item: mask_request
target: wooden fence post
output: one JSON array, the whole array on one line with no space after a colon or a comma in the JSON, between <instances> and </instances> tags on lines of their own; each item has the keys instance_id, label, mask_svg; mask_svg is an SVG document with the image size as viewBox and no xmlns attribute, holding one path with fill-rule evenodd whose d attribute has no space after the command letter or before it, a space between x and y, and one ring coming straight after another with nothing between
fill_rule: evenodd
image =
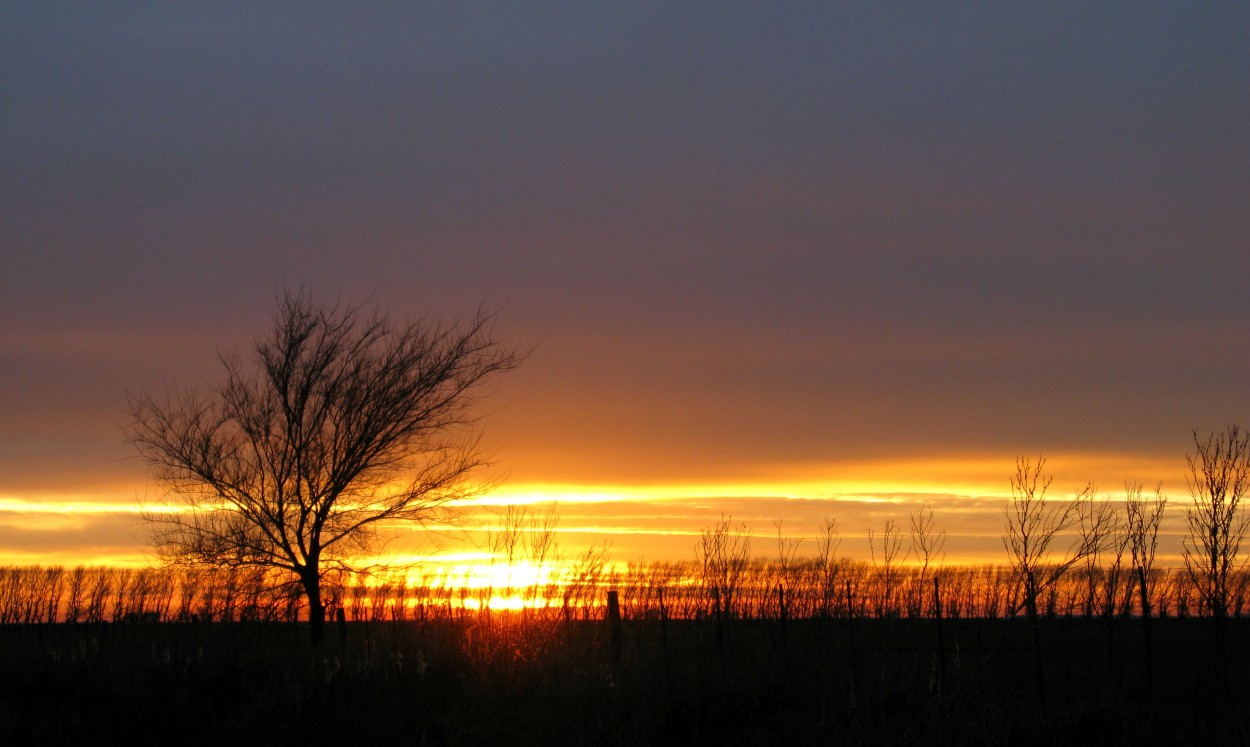
<instances>
[{"instance_id":1,"label":"wooden fence post","mask_svg":"<svg viewBox=\"0 0 1250 747\"><path fill-rule=\"evenodd\" d=\"M618 590L608 590L607 595L607 604L606 615L610 636L611 653L614 665L619 663L621 657L622 641L622 626Z\"/></svg>"},{"instance_id":2,"label":"wooden fence post","mask_svg":"<svg viewBox=\"0 0 1250 747\"><path fill-rule=\"evenodd\" d=\"M665 665L665 680L667 685L670 674L670 664L668 648L667 623L667 613L664 601L664 586L658 586L656 590L659 607L662 651Z\"/></svg>"},{"instance_id":3,"label":"wooden fence post","mask_svg":"<svg viewBox=\"0 0 1250 747\"><path fill-rule=\"evenodd\" d=\"M939 578L935 573L933 577L934 613L937 632L939 666L937 687L939 692L944 691L946 676L946 660L942 620L943 616L940 592Z\"/></svg>"}]
</instances>

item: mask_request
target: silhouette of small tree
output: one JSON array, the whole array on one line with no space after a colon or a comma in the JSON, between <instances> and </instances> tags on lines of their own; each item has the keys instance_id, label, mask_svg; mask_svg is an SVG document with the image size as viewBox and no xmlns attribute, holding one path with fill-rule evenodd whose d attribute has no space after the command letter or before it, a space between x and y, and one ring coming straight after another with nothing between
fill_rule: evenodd
<instances>
[{"instance_id":1,"label":"silhouette of small tree","mask_svg":"<svg viewBox=\"0 0 1250 747\"><path fill-rule=\"evenodd\" d=\"M1250 525L1250 515L1241 509L1241 501L1250 488L1250 433L1242 433L1237 425L1232 425L1223 433L1211 434L1204 440L1194 431L1195 452L1186 456L1189 473L1187 480L1193 502L1185 509L1188 532L1183 544L1185 566L1207 613L1218 621L1227 618L1236 572L1245 566L1245 560L1240 557L1240 548Z\"/></svg>"},{"instance_id":2,"label":"silhouette of small tree","mask_svg":"<svg viewBox=\"0 0 1250 747\"><path fill-rule=\"evenodd\" d=\"M1156 554L1158 534L1167 500L1161 492L1161 485L1157 486L1153 498L1142 498L1142 485L1138 482L1126 483L1126 525L1133 572L1138 593L1141 620L1143 631L1146 691L1151 693L1153 685L1153 653L1151 619L1153 608L1153 580L1152 573Z\"/></svg>"},{"instance_id":3,"label":"silhouette of small tree","mask_svg":"<svg viewBox=\"0 0 1250 747\"><path fill-rule=\"evenodd\" d=\"M748 565L750 553L750 535L744 523L734 528L731 518L723 516L713 528L702 530L699 544L696 549L701 566L703 585L710 595L713 603L713 613L718 621L733 616L737 602L737 595Z\"/></svg>"},{"instance_id":4,"label":"silhouette of small tree","mask_svg":"<svg viewBox=\"0 0 1250 747\"><path fill-rule=\"evenodd\" d=\"M1107 539L1102 533L1081 533L1062 559L1053 559L1053 545L1060 536L1077 526L1095 492L1093 485L1088 485L1076 494L1072 500L1058 505L1046 499L1045 495L1053 480L1052 476L1042 474L1046 459L1040 456L1034 461L1024 457L1017 458L1015 474L1010 479L1012 497L1009 506L1004 509L1007 533L1003 541L1009 555L1010 564L1021 586L1017 609L1024 608L1033 634L1037 691L1040 701L1045 701L1044 666L1038 608L1038 602L1043 592L1053 592L1058 581L1078 562L1098 550L1099 542Z\"/></svg>"},{"instance_id":5,"label":"silhouette of small tree","mask_svg":"<svg viewBox=\"0 0 1250 747\"><path fill-rule=\"evenodd\" d=\"M377 546L379 528L399 522L427 522L452 500L465 494L467 480L484 462L468 429L474 393L490 375L516 367L520 358L493 340L489 317L480 314L464 326L450 326L419 321L396 325L378 313L314 303L305 293L282 295L272 332L255 343L251 368L224 357L225 382L205 393L176 393L159 400L143 395L132 401L128 436L168 491L169 509L146 512L158 552L168 561L180 564L281 569L294 575L303 586L314 643L322 640L325 616L321 582L327 570L347 568L352 559Z\"/></svg>"},{"instance_id":6,"label":"silhouette of small tree","mask_svg":"<svg viewBox=\"0 0 1250 747\"><path fill-rule=\"evenodd\" d=\"M878 536L870 528L867 535L872 563L878 585L875 613L878 618L891 617L896 616L895 591L897 584L898 569L895 562L902 548L901 529L893 519L887 519L883 531L879 537L881 545L879 553L877 545Z\"/></svg>"},{"instance_id":7,"label":"silhouette of small tree","mask_svg":"<svg viewBox=\"0 0 1250 747\"><path fill-rule=\"evenodd\" d=\"M911 543L911 553L920 564L919 573L912 603L914 615L918 616L924 613L923 604L930 578L929 574L932 563L941 561L944 554L946 531L937 529L935 517L932 508L927 505L922 505L909 515Z\"/></svg>"}]
</instances>

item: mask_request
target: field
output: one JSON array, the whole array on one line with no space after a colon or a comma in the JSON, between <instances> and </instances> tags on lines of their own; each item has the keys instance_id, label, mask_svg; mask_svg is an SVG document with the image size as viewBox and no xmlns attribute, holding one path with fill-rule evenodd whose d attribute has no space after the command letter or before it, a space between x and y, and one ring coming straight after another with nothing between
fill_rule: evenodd
<instances>
[{"instance_id":1,"label":"field","mask_svg":"<svg viewBox=\"0 0 1250 747\"><path fill-rule=\"evenodd\" d=\"M1235 575L1226 619L1213 615L1185 572L1162 568L1149 575L1144 617L1140 582L1124 570L1087 565L1065 575L1039 598L1036 627L1023 612L1019 575L1003 566L887 567L841 560L825 562L783 559L743 562L727 574L706 563L641 564L620 572L595 560L554 584L469 588L429 575L341 577L329 587L334 604L325 641L314 647L305 610L290 585L265 573L0 567L0 744L165 744L183 742L294 744L946 744L1181 743L1250 743L1250 720L1241 715L1250 669L1250 637L1245 572Z\"/></svg>"},{"instance_id":2,"label":"field","mask_svg":"<svg viewBox=\"0 0 1250 747\"><path fill-rule=\"evenodd\" d=\"M49 623L4 625L0 631L0 744L158 743L379 744L727 744L908 743L990 744L1248 742L1250 725L1241 712L1250 657L1250 623L1229 619L1217 638L1211 619L1152 619L1153 677L1145 676L1143 624L1139 618L1053 618L1040 621L1043 683L1039 691L1032 629L1024 619L873 618L624 620L618 624L535 612L484 612L455 619L342 622L319 651L310 647L304 622Z\"/></svg>"}]
</instances>

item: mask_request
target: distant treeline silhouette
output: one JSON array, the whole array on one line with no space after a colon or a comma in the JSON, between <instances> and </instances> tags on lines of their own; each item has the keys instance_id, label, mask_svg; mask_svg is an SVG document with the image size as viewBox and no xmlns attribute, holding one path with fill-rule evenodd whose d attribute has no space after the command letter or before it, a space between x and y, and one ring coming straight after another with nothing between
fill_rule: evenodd
<instances>
[{"instance_id":1,"label":"distant treeline silhouette","mask_svg":"<svg viewBox=\"0 0 1250 747\"><path fill-rule=\"evenodd\" d=\"M625 570L571 568L545 585L454 586L441 574L414 572L402 575L341 574L330 584L332 608L351 621L455 620L487 615L518 615L572 619L601 619L608 589L617 591L622 618L689 620L717 617L742 620L846 618L1010 618L1023 615L1023 579L1006 565L952 565L936 570L913 566L890 567L841 558L829 564L810 558L780 560L757 558L743 563L731 576L708 577L698 561L638 563ZM21 566L0 568L0 624L70 623L295 621L307 618L299 588L261 570L196 570ZM1136 579L1128 569L1075 568L1041 594L1038 606L1043 617L1140 617L1143 606ZM1204 617L1212 613L1186 569L1152 569L1149 587L1149 612L1154 617ZM1250 571L1235 573L1227 615L1240 618L1250 612Z\"/></svg>"}]
</instances>

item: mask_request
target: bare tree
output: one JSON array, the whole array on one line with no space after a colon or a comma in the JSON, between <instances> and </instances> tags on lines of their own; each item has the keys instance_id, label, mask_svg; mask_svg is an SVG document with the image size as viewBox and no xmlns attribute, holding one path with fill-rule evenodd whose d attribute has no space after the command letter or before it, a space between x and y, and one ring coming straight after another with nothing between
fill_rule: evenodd
<instances>
[{"instance_id":1,"label":"bare tree","mask_svg":"<svg viewBox=\"0 0 1250 747\"><path fill-rule=\"evenodd\" d=\"M303 587L314 642L321 641L325 617L321 583L326 570L347 568L352 559L378 547L380 529L401 522L427 522L452 500L467 493L467 480L484 462L470 431L473 396L489 375L515 368L521 357L493 339L490 316L479 314L464 326L419 321L396 325L380 313L315 303L304 292L281 296L272 331L254 344L252 367L224 357L225 382L210 391L168 394L161 401L145 395L132 400L128 435L167 491L168 507L147 512L158 552L168 561L180 564L235 567L258 566L289 571Z\"/></svg>"},{"instance_id":2,"label":"bare tree","mask_svg":"<svg viewBox=\"0 0 1250 747\"><path fill-rule=\"evenodd\" d=\"M585 614L598 591L605 569L609 562L611 545L607 542L591 544L569 567L564 585L562 611L565 620L570 619L573 612L579 609Z\"/></svg>"},{"instance_id":3,"label":"bare tree","mask_svg":"<svg viewBox=\"0 0 1250 747\"><path fill-rule=\"evenodd\" d=\"M1250 433L1242 433L1237 425L1231 425L1224 433L1211 434L1203 441L1194 430L1195 453L1186 457L1189 473L1187 480L1192 500L1186 511L1188 534L1184 541L1184 560L1187 571L1197 589L1206 612L1218 621L1227 617L1235 573L1246 565L1240 557L1240 548L1250 524L1250 516L1241 509L1241 501L1250 487Z\"/></svg>"},{"instance_id":4,"label":"bare tree","mask_svg":"<svg viewBox=\"0 0 1250 747\"><path fill-rule=\"evenodd\" d=\"M783 579L788 579L795 567L795 560L798 550L802 543L802 538L787 537L783 532L783 521L779 519L774 521L777 537L778 567L780 575Z\"/></svg>"},{"instance_id":5,"label":"bare tree","mask_svg":"<svg viewBox=\"0 0 1250 747\"><path fill-rule=\"evenodd\" d=\"M559 560L559 550L556 531L559 523L559 518L556 502L551 502L546 510L541 512L535 511L531 517L526 538L526 543L529 561L534 565L540 567L549 562Z\"/></svg>"},{"instance_id":6,"label":"bare tree","mask_svg":"<svg viewBox=\"0 0 1250 747\"><path fill-rule=\"evenodd\" d=\"M66 610L64 620L69 623L76 623L80 621L83 613L87 569L80 565L75 568L70 574Z\"/></svg>"},{"instance_id":7,"label":"bare tree","mask_svg":"<svg viewBox=\"0 0 1250 747\"><path fill-rule=\"evenodd\" d=\"M1153 498L1147 499L1142 497L1142 486L1138 481L1125 484L1126 500L1126 529L1132 564L1138 592L1144 644L1146 685L1147 693L1153 689L1153 654L1151 622L1153 581L1152 573L1157 547L1158 533L1167 499L1161 493L1161 484L1157 486Z\"/></svg>"},{"instance_id":8,"label":"bare tree","mask_svg":"<svg viewBox=\"0 0 1250 747\"><path fill-rule=\"evenodd\" d=\"M820 608L822 616L828 617L832 610L834 597L836 593L835 584L837 580L838 566L836 554L841 542L839 523L835 517L824 516L817 541L817 563L820 581Z\"/></svg>"},{"instance_id":9,"label":"bare tree","mask_svg":"<svg viewBox=\"0 0 1250 747\"><path fill-rule=\"evenodd\" d=\"M1142 497L1142 485L1138 482L1130 482L1125 485L1128 542L1139 599L1140 610L1142 618L1149 618L1152 613L1152 572L1155 560L1160 525L1167 500L1161 492L1161 484L1157 486L1154 495L1148 499Z\"/></svg>"},{"instance_id":10,"label":"bare tree","mask_svg":"<svg viewBox=\"0 0 1250 747\"><path fill-rule=\"evenodd\" d=\"M528 560L537 571L529 592L532 603L537 607L540 593L544 584L542 576L548 569L548 565L561 566L561 555L556 532L559 522L556 503L552 502L544 512L536 512L531 519L526 541L529 556Z\"/></svg>"},{"instance_id":11,"label":"bare tree","mask_svg":"<svg viewBox=\"0 0 1250 747\"><path fill-rule=\"evenodd\" d=\"M1015 474L1010 479L1012 497L1009 506L1004 509L1007 532L1004 541L1012 569L1021 585L1021 594L1015 610L1024 609L1033 633L1036 682L1039 699L1045 701L1044 671L1038 612L1038 599L1043 592L1052 590L1061 577L1082 559L1094 552L1101 535L1080 534L1063 558L1056 560L1053 556L1053 545L1060 536L1078 526L1083 512L1095 493L1094 487L1090 484L1077 493L1071 501L1058 505L1046 499L1045 494L1053 480L1052 476L1042 474L1046 459L1040 456L1034 461L1024 457L1017 458Z\"/></svg>"},{"instance_id":12,"label":"bare tree","mask_svg":"<svg viewBox=\"0 0 1250 747\"><path fill-rule=\"evenodd\" d=\"M1092 500L1083 502L1080 508L1078 524L1083 546L1089 551L1083 556L1086 587L1084 606L1086 617L1091 617L1097 612L1103 616L1114 616L1122 595L1123 558L1130 539L1129 534L1125 530L1125 522L1109 498L1098 501Z\"/></svg>"},{"instance_id":13,"label":"bare tree","mask_svg":"<svg viewBox=\"0 0 1250 747\"><path fill-rule=\"evenodd\" d=\"M508 504L503 512L498 512L498 526L487 531L487 545L492 568L498 563L502 563L505 572L503 580L506 586L502 591L507 597L511 595L516 562L520 561L520 553L524 551L523 534L528 518L529 511L527 506L520 504ZM492 570L489 584L484 590L483 609L490 610L490 603L496 592L496 575Z\"/></svg>"},{"instance_id":14,"label":"bare tree","mask_svg":"<svg viewBox=\"0 0 1250 747\"><path fill-rule=\"evenodd\" d=\"M498 527L487 532L487 543L492 565L498 562L502 562L506 571L506 593L511 594L513 567L521 559L519 554L523 549L523 534L529 518L529 508L521 504L508 504L500 514ZM491 587L488 591L493 594L494 575L492 574Z\"/></svg>"},{"instance_id":15,"label":"bare tree","mask_svg":"<svg viewBox=\"0 0 1250 747\"><path fill-rule=\"evenodd\" d=\"M702 530L696 552L701 568L704 589L711 595L714 615L718 621L733 615L735 610L736 596L747 568L750 552L750 535L745 523L734 527L730 517L723 516L713 528Z\"/></svg>"},{"instance_id":16,"label":"bare tree","mask_svg":"<svg viewBox=\"0 0 1250 747\"><path fill-rule=\"evenodd\" d=\"M931 564L935 561L940 561L944 553L946 537L945 530L938 530L932 508L923 504L909 515L911 543L911 553L921 564L919 575L912 597L913 615L923 615L923 602L929 581L929 572ZM938 581L935 573L933 582L936 588Z\"/></svg>"},{"instance_id":17,"label":"bare tree","mask_svg":"<svg viewBox=\"0 0 1250 747\"><path fill-rule=\"evenodd\" d=\"M894 601L897 571L895 561L902 547L901 530L896 521L888 519L880 536L881 544L879 557L876 541L877 537L871 528L868 532L868 540L870 548L870 555L879 585L876 614L878 618L893 616L896 612Z\"/></svg>"},{"instance_id":18,"label":"bare tree","mask_svg":"<svg viewBox=\"0 0 1250 747\"><path fill-rule=\"evenodd\" d=\"M1026 458L1018 458L1016 472L1011 479L1012 500L1005 510L1007 534L1004 540L1012 569L1019 577L1023 587L1019 605L1032 620L1037 618L1038 600L1043 591L1050 588L1078 562L1094 552L1098 542L1106 539L1104 533L1082 534L1061 559L1053 558L1053 546L1056 539L1078 526L1083 512L1095 494L1094 486L1088 485L1076 494L1072 500L1058 505L1046 499L1045 494L1054 479L1049 475L1041 475L1046 459L1040 457L1034 462Z\"/></svg>"},{"instance_id":19,"label":"bare tree","mask_svg":"<svg viewBox=\"0 0 1250 747\"><path fill-rule=\"evenodd\" d=\"M725 637L725 620L735 614L739 603L737 597L750 559L750 534L744 523L734 527L730 517L722 515L721 519L714 527L702 530L696 552L701 569L703 590L710 595L713 616L716 626L717 646L723 667L725 661L726 650Z\"/></svg>"},{"instance_id":20,"label":"bare tree","mask_svg":"<svg viewBox=\"0 0 1250 747\"><path fill-rule=\"evenodd\" d=\"M803 539L786 537L783 532L783 521L779 519L774 521L774 525L777 535L777 549L778 555L776 571L777 585L778 616L784 621L788 618L791 600L795 590L794 576L796 569L795 559Z\"/></svg>"},{"instance_id":21,"label":"bare tree","mask_svg":"<svg viewBox=\"0 0 1250 747\"><path fill-rule=\"evenodd\" d=\"M941 558L945 547L946 535L945 530L938 530L933 510L927 505L922 505L909 515L912 554L921 562L922 580L926 574L932 562Z\"/></svg>"}]
</instances>

